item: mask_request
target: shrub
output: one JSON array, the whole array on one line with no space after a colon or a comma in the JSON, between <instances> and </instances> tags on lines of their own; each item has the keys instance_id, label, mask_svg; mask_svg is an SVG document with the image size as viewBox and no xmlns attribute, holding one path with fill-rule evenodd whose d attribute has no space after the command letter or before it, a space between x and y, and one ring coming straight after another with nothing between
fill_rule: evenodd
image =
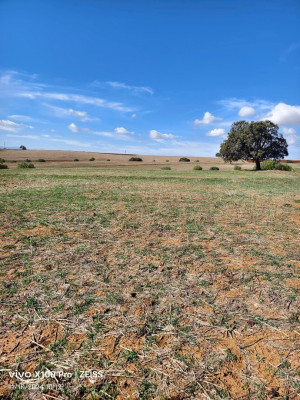
<instances>
[{"instance_id":1,"label":"shrub","mask_svg":"<svg viewBox=\"0 0 300 400\"><path fill-rule=\"evenodd\" d=\"M190 159L189 159L185 157L181 157L179 160L179 162L190 162Z\"/></svg>"},{"instance_id":2,"label":"shrub","mask_svg":"<svg viewBox=\"0 0 300 400\"><path fill-rule=\"evenodd\" d=\"M5 162L5 159L1 158L0 159L0 164Z\"/></svg>"},{"instance_id":3,"label":"shrub","mask_svg":"<svg viewBox=\"0 0 300 400\"><path fill-rule=\"evenodd\" d=\"M200 161L198 160L193 161L197 163Z\"/></svg>"},{"instance_id":4,"label":"shrub","mask_svg":"<svg viewBox=\"0 0 300 400\"><path fill-rule=\"evenodd\" d=\"M132 157L128 160L131 161L135 161L142 162L143 161L142 158L138 157Z\"/></svg>"},{"instance_id":5,"label":"shrub","mask_svg":"<svg viewBox=\"0 0 300 400\"><path fill-rule=\"evenodd\" d=\"M96 158L92 157L88 160L91 161L95 161L95 159Z\"/></svg>"},{"instance_id":6,"label":"shrub","mask_svg":"<svg viewBox=\"0 0 300 400\"><path fill-rule=\"evenodd\" d=\"M166 160L166 162L169 162L169 160Z\"/></svg>"},{"instance_id":7,"label":"shrub","mask_svg":"<svg viewBox=\"0 0 300 400\"><path fill-rule=\"evenodd\" d=\"M291 160L286 160L286 163L293 163L293 161Z\"/></svg>"},{"instance_id":8,"label":"shrub","mask_svg":"<svg viewBox=\"0 0 300 400\"><path fill-rule=\"evenodd\" d=\"M154 162L156 162L156 160L151 161Z\"/></svg>"},{"instance_id":9,"label":"shrub","mask_svg":"<svg viewBox=\"0 0 300 400\"><path fill-rule=\"evenodd\" d=\"M162 166L161 170L171 170L171 167L167 166L163 167Z\"/></svg>"},{"instance_id":10,"label":"shrub","mask_svg":"<svg viewBox=\"0 0 300 400\"><path fill-rule=\"evenodd\" d=\"M214 166L209 168L211 169L209 170L219 170L219 168Z\"/></svg>"},{"instance_id":11,"label":"shrub","mask_svg":"<svg viewBox=\"0 0 300 400\"><path fill-rule=\"evenodd\" d=\"M234 168L234 170L236 170L240 171L241 169L241 167L237 165L235 165Z\"/></svg>"},{"instance_id":12,"label":"shrub","mask_svg":"<svg viewBox=\"0 0 300 400\"><path fill-rule=\"evenodd\" d=\"M24 161L18 164L18 168L35 168L34 164L32 162L28 162Z\"/></svg>"},{"instance_id":13,"label":"shrub","mask_svg":"<svg viewBox=\"0 0 300 400\"><path fill-rule=\"evenodd\" d=\"M45 162L45 159L40 158L36 161L39 162Z\"/></svg>"},{"instance_id":14,"label":"shrub","mask_svg":"<svg viewBox=\"0 0 300 400\"><path fill-rule=\"evenodd\" d=\"M27 158L26 160L25 158L25 162L29 163L33 161Z\"/></svg>"},{"instance_id":15,"label":"shrub","mask_svg":"<svg viewBox=\"0 0 300 400\"><path fill-rule=\"evenodd\" d=\"M8 169L8 166L6 164L2 163L0 163L0 169Z\"/></svg>"},{"instance_id":16,"label":"shrub","mask_svg":"<svg viewBox=\"0 0 300 400\"><path fill-rule=\"evenodd\" d=\"M74 161L77 162L80 160L76 158L75 157Z\"/></svg>"},{"instance_id":17,"label":"shrub","mask_svg":"<svg viewBox=\"0 0 300 400\"><path fill-rule=\"evenodd\" d=\"M112 160L108 159L105 161L109 161L108 162Z\"/></svg>"},{"instance_id":18,"label":"shrub","mask_svg":"<svg viewBox=\"0 0 300 400\"><path fill-rule=\"evenodd\" d=\"M261 162L261 170L278 170L289 171L293 171L293 169L290 165L281 163L277 160L269 160ZM254 166L254 171L256 168L256 166Z\"/></svg>"},{"instance_id":19,"label":"shrub","mask_svg":"<svg viewBox=\"0 0 300 400\"><path fill-rule=\"evenodd\" d=\"M202 170L202 167L199 165L195 165L197 166L194 166L193 170Z\"/></svg>"}]
</instances>

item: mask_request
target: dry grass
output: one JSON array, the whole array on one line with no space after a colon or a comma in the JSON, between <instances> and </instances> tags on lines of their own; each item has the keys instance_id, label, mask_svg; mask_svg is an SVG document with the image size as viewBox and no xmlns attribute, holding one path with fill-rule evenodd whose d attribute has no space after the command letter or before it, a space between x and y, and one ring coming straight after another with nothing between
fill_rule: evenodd
<instances>
[{"instance_id":1,"label":"dry grass","mask_svg":"<svg viewBox=\"0 0 300 400\"><path fill-rule=\"evenodd\" d=\"M225 171L193 171L194 162L178 167L174 161L171 171L160 170L156 165L129 167L108 166L104 168L48 168L43 165L35 170L1 170L1 242L0 261L2 277L1 298L2 302L0 359L2 366L0 396L11 399L243 399L297 399L299 316L297 309L299 253L299 172L265 171L261 172ZM37 390L9 388L18 381L9 377L9 371L43 371L63 370L74 373L76 369L101 371L104 375L98 378L41 379L38 384L55 383L62 385L58 390Z\"/></svg>"}]
</instances>

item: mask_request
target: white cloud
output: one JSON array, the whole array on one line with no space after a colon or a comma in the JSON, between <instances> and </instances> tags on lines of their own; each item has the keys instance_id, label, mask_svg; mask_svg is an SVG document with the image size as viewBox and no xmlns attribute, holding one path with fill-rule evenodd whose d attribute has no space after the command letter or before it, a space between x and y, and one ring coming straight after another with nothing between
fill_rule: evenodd
<instances>
[{"instance_id":1,"label":"white cloud","mask_svg":"<svg viewBox=\"0 0 300 400\"><path fill-rule=\"evenodd\" d=\"M131 116L132 118L136 118L136 114L134 112Z\"/></svg>"},{"instance_id":2,"label":"white cloud","mask_svg":"<svg viewBox=\"0 0 300 400\"><path fill-rule=\"evenodd\" d=\"M155 130L150 130L149 135L150 138L157 141L163 141L165 139L174 139L177 137L173 134L161 133Z\"/></svg>"},{"instance_id":3,"label":"white cloud","mask_svg":"<svg viewBox=\"0 0 300 400\"><path fill-rule=\"evenodd\" d=\"M75 123L71 123L68 125L68 129L73 132L76 133L80 132L79 131L79 129Z\"/></svg>"},{"instance_id":4,"label":"white cloud","mask_svg":"<svg viewBox=\"0 0 300 400\"><path fill-rule=\"evenodd\" d=\"M300 125L300 106L296 106L290 105L283 103L279 103L273 107L267 114L261 116L261 120L269 120L279 125Z\"/></svg>"},{"instance_id":5,"label":"white cloud","mask_svg":"<svg viewBox=\"0 0 300 400\"><path fill-rule=\"evenodd\" d=\"M209 112L205 112L202 120L197 119L193 121L195 126L203 124L206 125L210 124L214 122L222 119L222 118L214 116Z\"/></svg>"},{"instance_id":6,"label":"white cloud","mask_svg":"<svg viewBox=\"0 0 300 400\"><path fill-rule=\"evenodd\" d=\"M151 95L155 93L151 87L141 86L134 86L119 82L109 81L105 83L114 88L122 89L126 89L132 91L136 93L143 92L151 94Z\"/></svg>"},{"instance_id":7,"label":"white cloud","mask_svg":"<svg viewBox=\"0 0 300 400\"><path fill-rule=\"evenodd\" d=\"M215 137L222 137L226 136L226 132L225 129L221 128L217 128L212 130L211 130L205 134L208 136Z\"/></svg>"},{"instance_id":8,"label":"white cloud","mask_svg":"<svg viewBox=\"0 0 300 400\"><path fill-rule=\"evenodd\" d=\"M128 131L126 128L122 127L116 127L114 130L115 133L119 135L127 135L125 134L129 135L128 134L132 135L135 133L132 131Z\"/></svg>"},{"instance_id":9,"label":"white cloud","mask_svg":"<svg viewBox=\"0 0 300 400\"><path fill-rule=\"evenodd\" d=\"M12 121L8 120L0 120L0 130L15 132L20 129L25 128L33 129L33 126L16 123Z\"/></svg>"},{"instance_id":10,"label":"white cloud","mask_svg":"<svg viewBox=\"0 0 300 400\"><path fill-rule=\"evenodd\" d=\"M251 116L255 114L255 109L252 107L248 106L244 106L239 110L238 115L242 117L247 117Z\"/></svg>"},{"instance_id":11,"label":"white cloud","mask_svg":"<svg viewBox=\"0 0 300 400\"><path fill-rule=\"evenodd\" d=\"M285 134L290 135L296 134L296 130L293 128L282 128L282 132Z\"/></svg>"},{"instance_id":12,"label":"white cloud","mask_svg":"<svg viewBox=\"0 0 300 400\"><path fill-rule=\"evenodd\" d=\"M288 144L288 145L292 145L296 143L299 139L296 135L291 135L286 139Z\"/></svg>"}]
</instances>

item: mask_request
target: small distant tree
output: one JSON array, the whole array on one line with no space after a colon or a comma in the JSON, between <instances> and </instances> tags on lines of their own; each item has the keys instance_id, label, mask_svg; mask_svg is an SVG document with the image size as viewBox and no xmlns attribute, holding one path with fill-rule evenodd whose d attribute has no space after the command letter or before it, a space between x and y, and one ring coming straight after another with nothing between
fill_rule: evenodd
<instances>
[{"instance_id":1,"label":"small distant tree","mask_svg":"<svg viewBox=\"0 0 300 400\"><path fill-rule=\"evenodd\" d=\"M143 161L142 158L138 157L132 157L128 160L131 161L135 161L142 162Z\"/></svg>"},{"instance_id":2,"label":"small distant tree","mask_svg":"<svg viewBox=\"0 0 300 400\"><path fill-rule=\"evenodd\" d=\"M21 150L27 150L26 146L22 145L19 147Z\"/></svg>"},{"instance_id":3,"label":"small distant tree","mask_svg":"<svg viewBox=\"0 0 300 400\"><path fill-rule=\"evenodd\" d=\"M191 162L189 161L191 160L186 157L181 157L179 160L179 162Z\"/></svg>"},{"instance_id":4,"label":"small distant tree","mask_svg":"<svg viewBox=\"0 0 300 400\"><path fill-rule=\"evenodd\" d=\"M249 122L243 121L238 121L233 123L227 138L221 145L219 154L225 162L229 162L241 160L246 160L250 159L254 161L256 165L256 170L261 170L261 161L269 159L281 159L288 155L287 147L288 147L287 143L281 134L278 134L278 126L270 121Z\"/></svg>"}]
</instances>

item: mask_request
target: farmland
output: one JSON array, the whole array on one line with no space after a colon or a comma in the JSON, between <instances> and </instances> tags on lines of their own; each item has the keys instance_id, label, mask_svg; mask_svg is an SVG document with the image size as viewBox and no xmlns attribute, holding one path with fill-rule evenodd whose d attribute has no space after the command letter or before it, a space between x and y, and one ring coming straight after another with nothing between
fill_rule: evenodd
<instances>
[{"instance_id":1,"label":"farmland","mask_svg":"<svg viewBox=\"0 0 300 400\"><path fill-rule=\"evenodd\" d=\"M234 171L233 166L214 159L198 159L203 171L193 171L197 158L191 158L191 163L178 163L178 157L146 156L143 163L128 163L129 156L102 155L100 161L89 162L92 152L76 163L74 153L63 159L53 156L51 161L35 163L36 169L17 169L15 163L8 162L9 170L0 170L1 194L0 200L1 332L0 362L2 366L0 385L0 397L10 399L244 399L296 399L299 384L297 372L299 355L299 274L299 256L300 164L295 164L295 172L275 171L251 171L252 165L240 163L243 171ZM34 390L20 378L10 377L11 371L39 373L27 382L39 385L54 384L53 388ZM17 151L4 159L16 160L20 156L37 160L37 153ZM63 371L73 376L52 378L43 376L48 371ZM220 171L208 170L213 165L220 166ZM81 377L79 371L88 371L90 375ZM172 170L161 170L168 164Z\"/></svg>"}]
</instances>

